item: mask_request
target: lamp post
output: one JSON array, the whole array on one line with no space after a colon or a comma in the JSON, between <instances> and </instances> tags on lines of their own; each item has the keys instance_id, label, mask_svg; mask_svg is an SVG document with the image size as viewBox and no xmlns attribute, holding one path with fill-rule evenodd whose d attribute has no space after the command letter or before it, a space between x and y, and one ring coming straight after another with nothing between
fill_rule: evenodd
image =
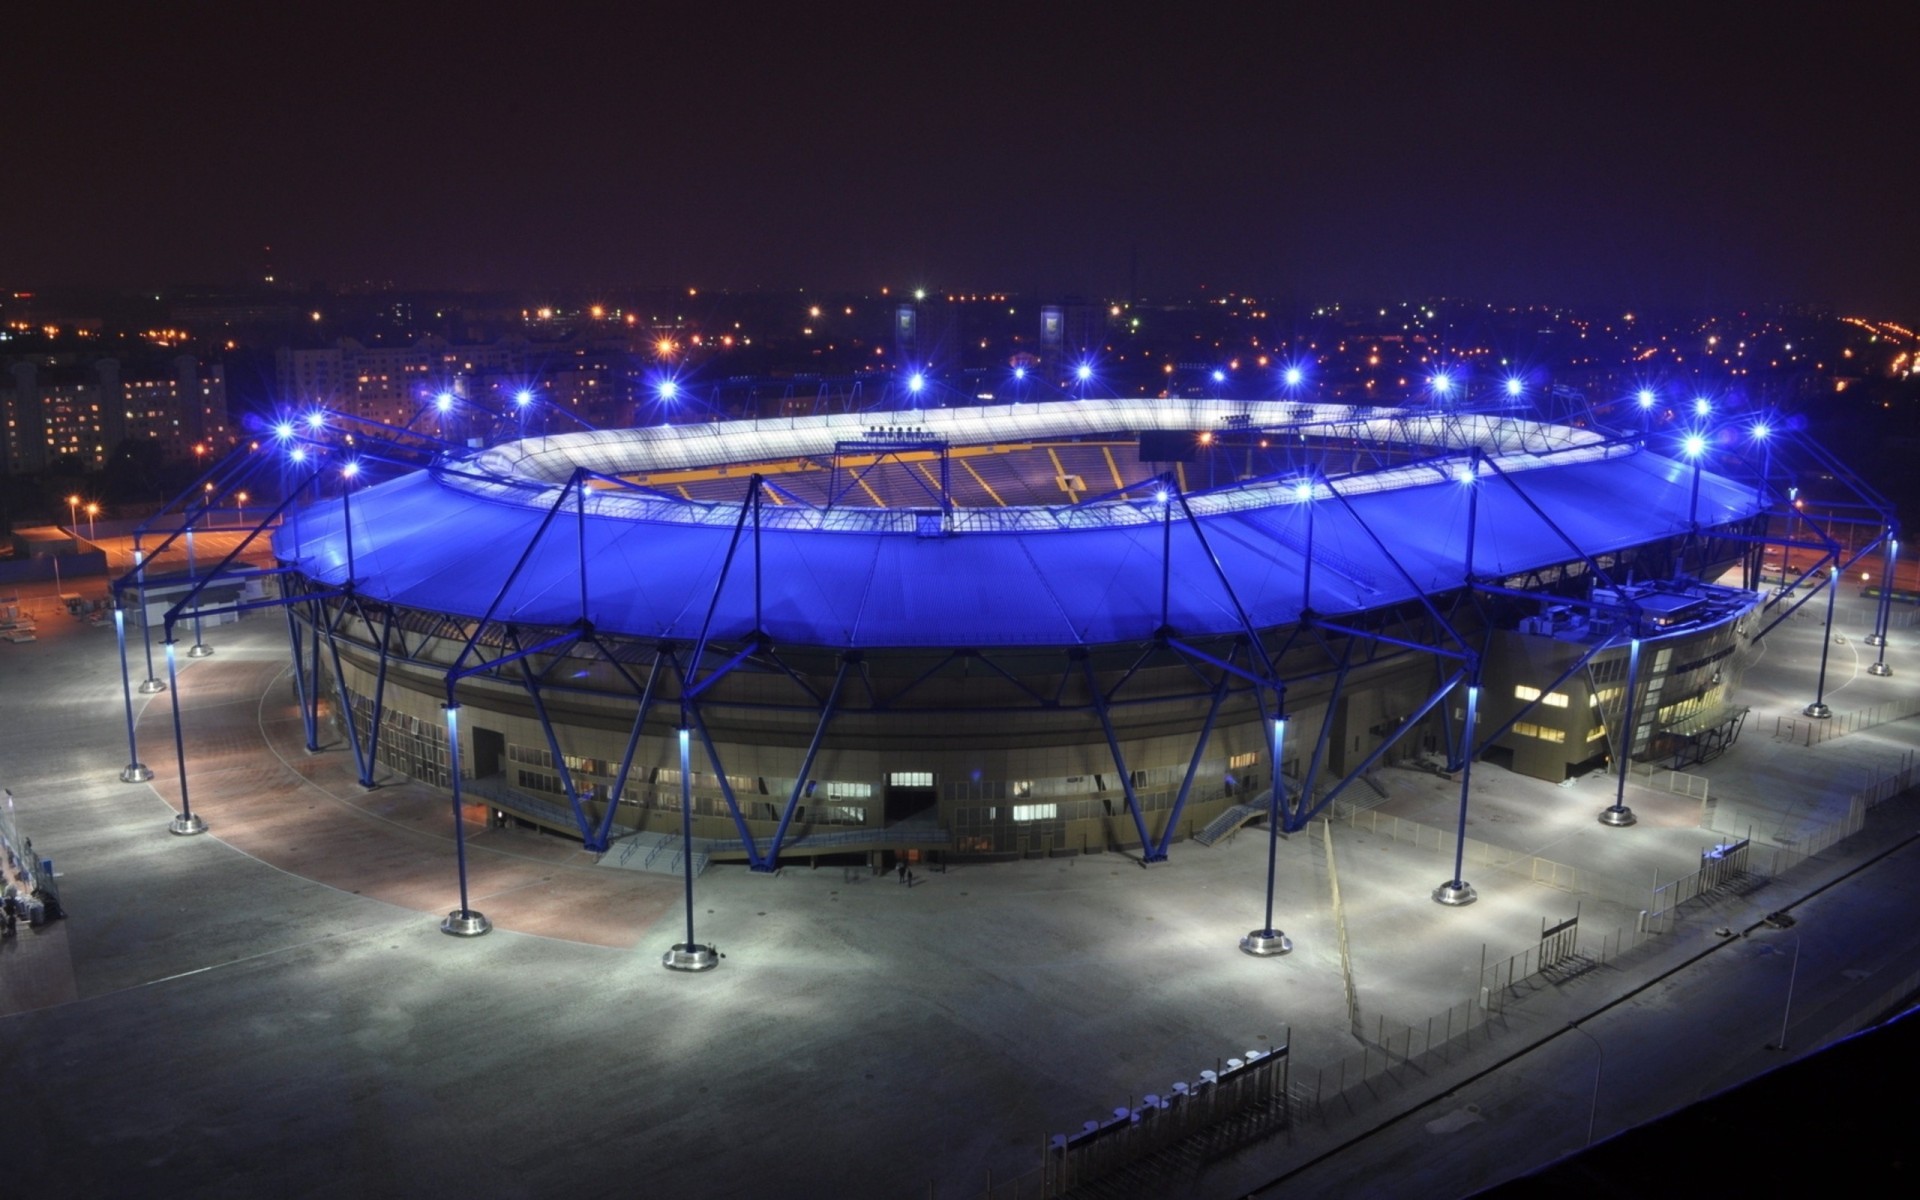
<instances>
[{"instance_id":1,"label":"lamp post","mask_svg":"<svg viewBox=\"0 0 1920 1200\"><path fill-rule=\"evenodd\" d=\"M69 532L73 532L77 524L77 508L82 498L75 494L67 497L70 509L70 515Z\"/></svg>"},{"instance_id":2,"label":"lamp post","mask_svg":"<svg viewBox=\"0 0 1920 1200\"><path fill-rule=\"evenodd\" d=\"M1472 763L1475 753L1474 739L1477 720L1480 669L1477 660L1469 664L1468 678L1476 681L1468 685L1463 725L1460 742L1461 780L1458 832L1452 877L1434 889L1430 897L1437 903L1451 907L1467 906L1477 900L1477 890L1463 879L1465 828L1468 810Z\"/></svg>"},{"instance_id":3,"label":"lamp post","mask_svg":"<svg viewBox=\"0 0 1920 1200\"><path fill-rule=\"evenodd\" d=\"M1597 818L1601 824L1616 828L1630 826L1636 822L1636 816L1624 802L1624 791L1635 739L1635 689L1638 683L1641 640L1635 636L1630 643L1622 703L1620 727L1613 731L1612 748L1618 769L1615 804L1601 811Z\"/></svg>"},{"instance_id":4,"label":"lamp post","mask_svg":"<svg viewBox=\"0 0 1920 1200\"><path fill-rule=\"evenodd\" d=\"M100 505L96 502L90 502L84 507L89 517L89 542L96 541L96 529L95 520L100 510Z\"/></svg>"},{"instance_id":5,"label":"lamp post","mask_svg":"<svg viewBox=\"0 0 1920 1200\"><path fill-rule=\"evenodd\" d=\"M1268 957L1288 954L1293 947L1289 938L1274 927L1273 912L1277 857L1277 843L1280 819L1280 800L1283 785L1282 756L1287 717L1277 716L1271 721L1272 786L1270 792L1268 820L1269 836L1265 923L1262 928L1251 931L1240 940L1240 948L1247 954L1259 957Z\"/></svg>"},{"instance_id":6,"label":"lamp post","mask_svg":"<svg viewBox=\"0 0 1920 1200\"><path fill-rule=\"evenodd\" d=\"M684 879L686 914L686 941L672 946L663 956L662 965L668 969L686 972L706 971L717 966L719 956L714 947L696 942L694 929L691 812L690 729L687 714L683 711L681 723L678 730Z\"/></svg>"}]
</instances>

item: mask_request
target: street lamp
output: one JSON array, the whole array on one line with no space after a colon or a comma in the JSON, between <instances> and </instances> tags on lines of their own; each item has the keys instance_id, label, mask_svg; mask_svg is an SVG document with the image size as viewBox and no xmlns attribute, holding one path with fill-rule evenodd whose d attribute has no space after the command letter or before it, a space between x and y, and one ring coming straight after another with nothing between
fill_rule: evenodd
<instances>
[{"instance_id":1,"label":"street lamp","mask_svg":"<svg viewBox=\"0 0 1920 1200\"><path fill-rule=\"evenodd\" d=\"M77 523L77 513L76 511L81 499L76 493L67 497L70 509L70 518L69 531L72 532Z\"/></svg>"},{"instance_id":2,"label":"street lamp","mask_svg":"<svg viewBox=\"0 0 1920 1200\"><path fill-rule=\"evenodd\" d=\"M96 540L95 531L95 520L100 510L100 505L96 502L90 502L84 507L89 517L89 542Z\"/></svg>"}]
</instances>

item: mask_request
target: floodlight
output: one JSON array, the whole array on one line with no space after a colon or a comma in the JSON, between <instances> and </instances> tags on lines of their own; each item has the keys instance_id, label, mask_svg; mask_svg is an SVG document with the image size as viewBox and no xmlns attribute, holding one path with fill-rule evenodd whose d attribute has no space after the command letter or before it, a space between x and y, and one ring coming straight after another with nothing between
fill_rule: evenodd
<instances>
[{"instance_id":1,"label":"floodlight","mask_svg":"<svg viewBox=\"0 0 1920 1200\"><path fill-rule=\"evenodd\" d=\"M1637 394L1638 405L1643 409L1650 409L1655 403L1656 398L1653 390L1643 388Z\"/></svg>"},{"instance_id":2,"label":"floodlight","mask_svg":"<svg viewBox=\"0 0 1920 1200\"><path fill-rule=\"evenodd\" d=\"M661 400L670 402L677 399L678 391L677 381L671 378L661 379L657 387L657 393Z\"/></svg>"},{"instance_id":3,"label":"floodlight","mask_svg":"<svg viewBox=\"0 0 1920 1200\"><path fill-rule=\"evenodd\" d=\"M1506 380L1505 387L1506 394L1510 397L1519 397L1525 388L1522 380L1517 377L1511 377Z\"/></svg>"},{"instance_id":4,"label":"floodlight","mask_svg":"<svg viewBox=\"0 0 1920 1200\"><path fill-rule=\"evenodd\" d=\"M1303 380L1304 372L1297 366L1291 366L1285 370L1283 378L1288 387L1297 387Z\"/></svg>"},{"instance_id":5,"label":"floodlight","mask_svg":"<svg viewBox=\"0 0 1920 1200\"><path fill-rule=\"evenodd\" d=\"M1696 397L1693 402L1693 408L1696 415L1701 416L1706 416L1711 412L1712 406L1711 401L1705 397Z\"/></svg>"},{"instance_id":6,"label":"floodlight","mask_svg":"<svg viewBox=\"0 0 1920 1200\"><path fill-rule=\"evenodd\" d=\"M442 391L435 397L435 404L438 410L443 413L449 412L454 402L454 395L449 391Z\"/></svg>"},{"instance_id":7,"label":"floodlight","mask_svg":"<svg viewBox=\"0 0 1920 1200\"><path fill-rule=\"evenodd\" d=\"M1686 437L1683 444L1685 452L1688 456L1696 458L1702 454L1706 446L1706 439L1701 434L1691 434Z\"/></svg>"},{"instance_id":8,"label":"floodlight","mask_svg":"<svg viewBox=\"0 0 1920 1200\"><path fill-rule=\"evenodd\" d=\"M531 390L523 388L517 391L514 396L514 401L517 406L524 407L530 404L533 399L533 394Z\"/></svg>"}]
</instances>

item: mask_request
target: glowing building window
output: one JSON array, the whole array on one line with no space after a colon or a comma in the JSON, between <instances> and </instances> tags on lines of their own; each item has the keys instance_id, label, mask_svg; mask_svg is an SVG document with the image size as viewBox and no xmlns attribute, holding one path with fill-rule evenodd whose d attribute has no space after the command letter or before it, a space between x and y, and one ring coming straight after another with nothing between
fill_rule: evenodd
<instances>
[{"instance_id":1,"label":"glowing building window","mask_svg":"<svg viewBox=\"0 0 1920 1200\"><path fill-rule=\"evenodd\" d=\"M1058 803L1015 805L1011 807L1012 819L1017 822L1058 819Z\"/></svg>"},{"instance_id":2,"label":"glowing building window","mask_svg":"<svg viewBox=\"0 0 1920 1200\"><path fill-rule=\"evenodd\" d=\"M1259 760L1258 752L1246 752L1231 756L1228 761L1228 769L1241 769L1254 765Z\"/></svg>"},{"instance_id":3,"label":"glowing building window","mask_svg":"<svg viewBox=\"0 0 1920 1200\"><path fill-rule=\"evenodd\" d=\"M1543 699L1539 689L1524 685L1517 685L1514 690L1515 697L1525 701L1541 700L1543 704L1549 707L1565 708L1569 706L1569 698L1565 693L1557 692L1547 693Z\"/></svg>"},{"instance_id":4,"label":"glowing building window","mask_svg":"<svg viewBox=\"0 0 1920 1200\"><path fill-rule=\"evenodd\" d=\"M932 787L934 782L932 772L894 772L889 775L888 780L890 786L906 788L923 788Z\"/></svg>"}]
</instances>

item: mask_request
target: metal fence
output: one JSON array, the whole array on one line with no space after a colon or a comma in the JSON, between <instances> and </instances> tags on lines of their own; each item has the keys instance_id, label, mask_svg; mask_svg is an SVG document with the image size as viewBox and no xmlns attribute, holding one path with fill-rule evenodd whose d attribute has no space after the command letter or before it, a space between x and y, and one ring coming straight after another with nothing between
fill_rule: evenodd
<instances>
[{"instance_id":1,"label":"metal fence","mask_svg":"<svg viewBox=\"0 0 1920 1200\"><path fill-rule=\"evenodd\" d=\"M1036 1189L1027 1194L1052 1197L1124 1170L1183 1141L1250 1113L1266 1114L1284 1126L1289 1088L1289 1047L1285 1038L1270 1049L1249 1051L1245 1056L1217 1060L1214 1069L1200 1071L1196 1082L1174 1082L1165 1094L1147 1094L1137 1107L1131 1098L1104 1120L1087 1120L1078 1132L1052 1136L1045 1147ZM1034 1187L1031 1176L1007 1182L998 1190L989 1184L989 1196L1015 1196L1023 1182Z\"/></svg>"},{"instance_id":2,"label":"metal fence","mask_svg":"<svg viewBox=\"0 0 1920 1200\"><path fill-rule=\"evenodd\" d=\"M1463 860L1466 865L1524 872L1532 882L1571 892L1579 891L1583 883L1576 867L1468 838L1464 844ZM1386 836L1398 843L1405 843L1451 855L1456 847L1456 834L1364 808L1351 807L1335 802L1332 816L1357 831Z\"/></svg>"},{"instance_id":3,"label":"metal fence","mask_svg":"<svg viewBox=\"0 0 1920 1200\"><path fill-rule=\"evenodd\" d=\"M1704 776L1639 764L1632 764L1630 773L1640 777L1645 787L1698 799L1704 803L1708 800L1710 780Z\"/></svg>"},{"instance_id":4,"label":"metal fence","mask_svg":"<svg viewBox=\"0 0 1920 1200\"><path fill-rule=\"evenodd\" d=\"M1776 717L1775 739L1810 747L1849 734L1920 714L1920 698L1891 701L1835 715L1824 719L1782 715Z\"/></svg>"},{"instance_id":5,"label":"metal fence","mask_svg":"<svg viewBox=\"0 0 1920 1200\"><path fill-rule=\"evenodd\" d=\"M1496 1036L1507 1004L1551 983L1603 965L1651 939L1651 934L1636 927L1623 927L1595 937L1581 931L1576 918L1549 925L1544 919L1540 942L1498 961L1482 962L1476 994L1418 1022L1403 1023L1379 1014L1351 1031L1362 1041L1360 1050L1323 1067L1294 1069L1291 1108L1293 1122L1324 1119L1329 1108L1337 1105L1351 1111L1380 1096L1385 1089L1419 1082L1477 1043Z\"/></svg>"}]
</instances>

